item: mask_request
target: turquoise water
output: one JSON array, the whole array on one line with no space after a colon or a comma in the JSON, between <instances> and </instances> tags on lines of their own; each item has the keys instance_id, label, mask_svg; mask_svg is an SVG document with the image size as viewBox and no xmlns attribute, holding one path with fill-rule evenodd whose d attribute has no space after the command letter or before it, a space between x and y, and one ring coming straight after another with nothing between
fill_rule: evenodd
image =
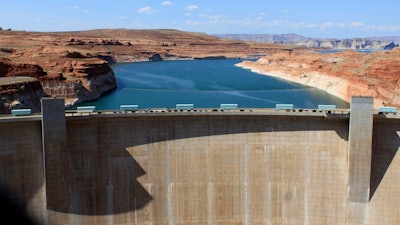
<instances>
[{"instance_id":1,"label":"turquoise water","mask_svg":"<svg viewBox=\"0 0 400 225\"><path fill-rule=\"evenodd\" d=\"M349 108L348 103L336 97L314 88L259 74L234 66L239 60L189 60L185 61L170 61L127 63L120 63L111 65L117 78L117 89L109 93L98 100L79 104L79 106L95 105L97 110L119 109L120 105L135 104L142 108L175 108L176 104L193 104L195 108L219 108L220 104L237 104L241 108L274 108L276 103L293 103L295 108L316 108L320 104L335 104L339 108Z\"/></svg>"}]
</instances>

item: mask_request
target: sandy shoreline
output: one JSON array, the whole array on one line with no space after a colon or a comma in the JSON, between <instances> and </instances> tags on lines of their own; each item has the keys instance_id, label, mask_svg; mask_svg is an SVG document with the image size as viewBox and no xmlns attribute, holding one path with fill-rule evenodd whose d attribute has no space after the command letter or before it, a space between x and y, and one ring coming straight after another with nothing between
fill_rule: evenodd
<instances>
[{"instance_id":1,"label":"sandy shoreline","mask_svg":"<svg viewBox=\"0 0 400 225\"><path fill-rule=\"evenodd\" d=\"M374 98L374 108L377 109L382 106L400 107L400 48L394 50L382 52L375 52L366 54L352 51L345 51L338 53L327 54L296 52L282 52L269 55L261 58L256 61L245 61L235 65L253 71L253 72L278 78L319 89L350 103L352 96L369 96Z\"/></svg>"},{"instance_id":2,"label":"sandy shoreline","mask_svg":"<svg viewBox=\"0 0 400 225\"><path fill-rule=\"evenodd\" d=\"M280 71L268 70L259 67L256 63L248 61L244 61L235 65L242 68L247 69L255 73L278 78L308 86L322 90L343 100L350 103L350 97L348 93L349 88L348 81L344 79L330 76L326 75L316 72L309 72L305 74L301 75L293 75L288 73L284 71Z\"/></svg>"}]
</instances>

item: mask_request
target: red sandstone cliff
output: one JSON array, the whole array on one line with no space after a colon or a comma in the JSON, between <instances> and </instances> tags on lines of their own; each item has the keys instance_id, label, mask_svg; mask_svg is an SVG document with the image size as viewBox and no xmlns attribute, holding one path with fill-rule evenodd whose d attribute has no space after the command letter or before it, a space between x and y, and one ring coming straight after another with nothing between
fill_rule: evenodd
<instances>
[{"instance_id":1,"label":"red sandstone cliff","mask_svg":"<svg viewBox=\"0 0 400 225\"><path fill-rule=\"evenodd\" d=\"M112 70L106 61L92 56L87 52L79 52L74 49L49 43L47 40L42 43L27 41L26 43L22 41L19 45L20 49L15 50L10 48L1 48L0 55L4 57L0 60L0 84L10 82L13 78L24 77L36 78L35 90L31 94L36 97L36 89L41 91L42 96L47 96L62 97L66 99L66 106L73 105L77 103L96 99L105 93L116 88L116 80ZM29 104L16 104L16 102L27 102L27 91L34 89L28 89L24 91L14 87L12 95L5 96L3 92L1 96L6 103L1 113L9 113L11 109L15 108L28 107L34 111L40 111L40 97L38 97L39 101L33 101ZM15 46L14 39L2 40L6 44ZM18 84L24 86L24 82L19 79L14 79L14 83L23 82ZM9 89L6 85L2 90ZM28 43L33 45L27 46ZM2 82L6 78L7 80Z\"/></svg>"},{"instance_id":2,"label":"red sandstone cliff","mask_svg":"<svg viewBox=\"0 0 400 225\"><path fill-rule=\"evenodd\" d=\"M77 103L97 99L103 94L116 88L116 79L114 73L107 63L106 61L98 59L89 59L91 60L79 61L69 61L65 62L62 68L63 79L51 79L42 81L42 84L46 93L52 96L65 98L66 106L71 106Z\"/></svg>"},{"instance_id":3,"label":"red sandstone cliff","mask_svg":"<svg viewBox=\"0 0 400 225\"><path fill-rule=\"evenodd\" d=\"M0 59L0 77L9 77L20 76L33 77L37 79L46 95L66 98L66 106L98 98L104 93L116 88L116 80L113 72L107 62L126 62L171 59L189 59L209 57L216 57L220 58L229 57L245 57L279 51L287 46L256 43L251 43L221 39L204 34L198 33L183 32L175 30L132 30L121 29L117 30L97 30L78 32L50 33L11 31L0 31ZM14 96L16 101L20 101L19 97L15 92Z\"/></svg>"},{"instance_id":4,"label":"red sandstone cliff","mask_svg":"<svg viewBox=\"0 0 400 225\"><path fill-rule=\"evenodd\" d=\"M44 92L40 82L38 79L31 77L11 77L0 79L0 113L10 113L12 109L25 108L30 108L34 112L40 112L40 99L46 96L45 92Z\"/></svg>"},{"instance_id":5,"label":"red sandstone cliff","mask_svg":"<svg viewBox=\"0 0 400 225\"><path fill-rule=\"evenodd\" d=\"M259 73L277 77L299 83L322 89L347 101L350 101L351 96L373 96L375 107L390 105L400 107L400 49L395 49L391 51L368 53L360 53L353 51L347 51L331 54L305 53L289 51L273 54L262 58L255 62L247 61L238 64L238 66L249 69Z\"/></svg>"},{"instance_id":6,"label":"red sandstone cliff","mask_svg":"<svg viewBox=\"0 0 400 225\"><path fill-rule=\"evenodd\" d=\"M174 30L96 30L81 32L57 33L47 33L0 31L0 58L6 58L0 66L0 76L26 76L38 78L46 94L52 96L64 97L68 105L97 98L116 87L116 81L113 73L106 61L128 62L135 61L173 59L189 59L213 57L221 58L226 57L247 57L263 55L269 55L256 62L245 61L239 65L263 73L319 88L348 101L352 95L367 95L375 97L375 106L386 105L400 106L400 100L398 92L398 86L400 70L400 50L373 53L367 54L350 51L334 54L323 54L307 51L303 48L290 46L255 43L220 39L199 33L182 32Z\"/></svg>"}]
</instances>

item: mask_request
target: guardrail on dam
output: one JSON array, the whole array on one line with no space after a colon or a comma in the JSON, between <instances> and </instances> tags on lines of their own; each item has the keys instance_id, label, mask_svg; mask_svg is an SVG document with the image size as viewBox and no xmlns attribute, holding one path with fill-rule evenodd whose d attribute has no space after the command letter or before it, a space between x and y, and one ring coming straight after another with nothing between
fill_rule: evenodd
<instances>
[{"instance_id":1,"label":"guardrail on dam","mask_svg":"<svg viewBox=\"0 0 400 225\"><path fill-rule=\"evenodd\" d=\"M20 202L30 215L43 224L297 224L400 224L400 156L396 154L400 144L400 117L395 113L379 114L373 111L373 99L369 97L353 97L349 110L331 112L309 111L240 110L236 111L206 110L175 111L80 113L65 113L64 99L42 98L42 114L0 117L0 179L12 192L9 197Z\"/></svg>"}]
</instances>

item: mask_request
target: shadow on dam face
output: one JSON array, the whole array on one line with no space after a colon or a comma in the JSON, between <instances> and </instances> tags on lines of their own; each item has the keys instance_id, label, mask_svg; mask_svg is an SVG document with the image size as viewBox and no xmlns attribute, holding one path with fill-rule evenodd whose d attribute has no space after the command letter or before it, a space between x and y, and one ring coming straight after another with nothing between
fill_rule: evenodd
<instances>
[{"instance_id":1,"label":"shadow on dam face","mask_svg":"<svg viewBox=\"0 0 400 225\"><path fill-rule=\"evenodd\" d=\"M64 182L64 188L56 191L54 196L47 196L47 207L52 210L60 212L85 215L111 215L141 209L152 200L152 197L138 181L137 178L146 174L144 170L132 156L123 148L116 148L114 149L101 147L97 148L88 148L84 143L83 146L76 148L70 148L69 164L70 171L68 182ZM107 139L100 141L106 144ZM60 193L62 189L66 193Z\"/></svg>"},{"instance_id":2,"label":"shadow on dam face","mask_svg":"<svg viewBox=\"0 0 400 225\"><path fill-rule=\"evenodd\" d=\"M399 132L400 122L397 120L378 120L380 119L374 121L373 128L372 148L371 165L370 200L372 199L391 163L397 153L400 146L400 136L399 138L400 130Z\"/></svg>"},{"instance_id":3,"label":"shadow on dam face","mask_svg":"<svg viewBox=\"0 0 400 225\"><path fill-rule=\"evenodd\" d=\"M25 208L32 199L37 198L38 194L44 185L42 153L40 121L20 122L0 123L0 140L1 144L0 151L0 207L3 220L10 218L15 224L31 224L26 222L19 223L18 220L22 220L26 216Z\"/></svg>"},{"instance_id":4,"label":"shadow on dam face","mask_svg":"<svg viewBox=\"0 0 400 225\"><path fill-rule=\"evenodd\" d=\"M67 118L67 154L61 163L65 163L67 179L63 181L46 181L50 182L62 182L64 186L53 195L47 197L47 208L59 212L83 215L111 215L134 211L142 208L152 201L157 200L141 185L137 179L146 174L146 165L139 165L138 160L127 150L133 147L143 145L181 139L187 139L197 137L210 137L222 135L231 135L245 133L255 133L254 140L272 132L295 132L334 131L341 139L348 141L348 119L327 119L323 117L309 116L273 116L263 115L239 116L227 115L217 116L198 115L194 116L156 116L94 117L86 119ZM224 139L217 139L216 147L224 144ZM191 145L186 148L191 149Z\"/></svg>"}]
</instances>

